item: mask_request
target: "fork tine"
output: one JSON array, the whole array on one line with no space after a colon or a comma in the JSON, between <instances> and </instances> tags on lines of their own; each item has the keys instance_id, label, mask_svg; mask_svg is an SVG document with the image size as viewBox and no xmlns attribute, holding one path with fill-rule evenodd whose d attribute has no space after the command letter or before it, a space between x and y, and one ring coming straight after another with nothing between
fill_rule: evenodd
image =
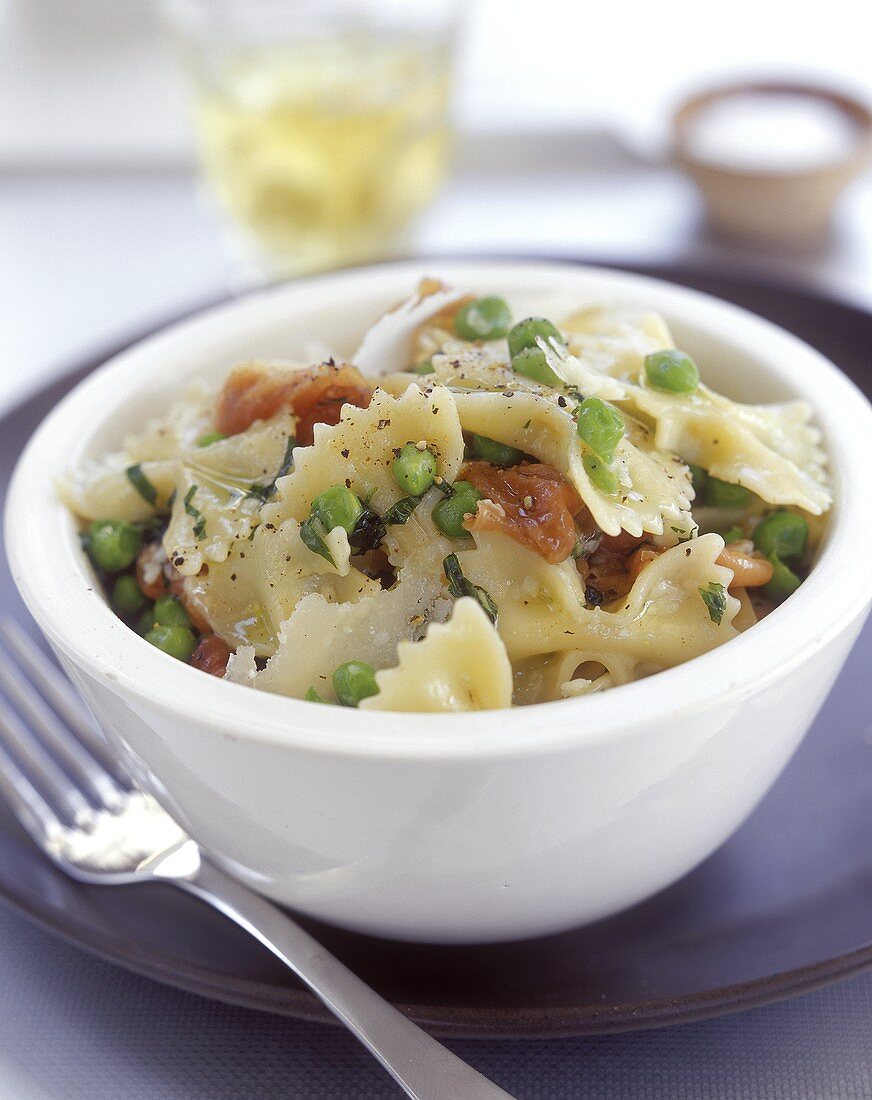
<instances>
[{"instance_id":1,"label":"fork tine","mask_svg":"<svg viewBox=\"0 0 872 1100\"><path fill-rule=\"evenodd\" d=\"M51 808L14 761L13 757L0 744L0 793L26 831L36 840L49 840L64 827Z\"/></svg>"},{"instance_id":2,"label":"fork tine","mask_svg":"<svg viewBox=\"0 0 872 1100\"><path fill-rule=\"evenodd\" d=\"M132 780L119 761L114 758L103 737L97 730L69 680L46 656L15 619L4 617L0 622L0 634L24 671L46 701L101 768L125 788L133 786Z\"/></svg>"},{"instance_id":3,"label":"fork tine","mask_svg":"<svg viewBox=\"0 0 872 1100\"><path fill-rule=\"evenodd\" d=\"M45 701L26 680L18 680L3 659L10 652L0 643L0 688L46 747L58 758L88 796L97 804L113 811L120 805L122 795L112 778L87 751L76 737L60 721Z\"/></svg>"},{"instance_id":4,"label":"fork tine","mask_svg":"<svg viewBox=\"0 0 872 1100\"><path fill-rule=\"evenodd\" d=\"M18 770L25 773L32 786L37 788L53 808L75 825L87 828L94 818L94 811L80 791L72 783L53 758L20 719L6 707L0 710L0 735L8 755L12 756L19 766Z\"/></svg>"}]
</instances>

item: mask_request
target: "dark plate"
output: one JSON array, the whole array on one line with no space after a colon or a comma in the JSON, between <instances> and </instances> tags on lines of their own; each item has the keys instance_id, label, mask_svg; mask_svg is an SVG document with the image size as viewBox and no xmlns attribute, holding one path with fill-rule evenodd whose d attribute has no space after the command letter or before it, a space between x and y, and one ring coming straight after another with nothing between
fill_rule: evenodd
<instances>
[{"instance_id":1,"label":"dark plate","mask_svg":"<svg viewBox=\"0 0 872 1100\"><path fill-rule=\"evenodd\" d=\"M463 1036L549 1036L625 1030L695 1019L783 998L872 966L872 732L867 706L872 627L867 627L836 687L792 763L748 823L699 869L659 896L606 922L554 937L520 943L470 947L411 946L355 935L307 922L328 947L373 986L437 1034ZM333 1019L265 950L205 906L163 885L103 889L76 884L48 865L5 812L0 810L0 897L47 929L136 972L223 1001L306 1019ZM702 289L762 313L816 345L868 391L871 381L872 315L804 291L675 269L643 269L647 272ZM105 358L104 354L80 366L59 382L18 406L0 421L0 482L4 487L16 457L34 426L69 387ZM0 562L0 593L4 609L24 615L4 561Z\"/></svg>"}]
</instances>

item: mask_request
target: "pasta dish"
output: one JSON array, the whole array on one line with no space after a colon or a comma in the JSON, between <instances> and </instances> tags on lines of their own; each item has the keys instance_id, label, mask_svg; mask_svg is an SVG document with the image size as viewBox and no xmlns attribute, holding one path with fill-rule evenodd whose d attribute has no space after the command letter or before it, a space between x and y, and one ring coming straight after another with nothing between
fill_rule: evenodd
<instances>
[{"instance_id":1,"label":"pasta dish","mask_svg":"<svg viewBox=\"0 0 872 1100\"><path fill-rule=\"evenodd\" d=\"M706 366L677 348L664 320L652 312L595 305L559 317L516 317L502 297L464 295L427 280L409 301L376 322L350 361L322 354L308 362L247 361L235 367L219 387L197 381L160 416L126 438L120 451L84 465L64 478L60 492L81 523L82 542L117 614L152 645L215 676L311 702L400 711L463 711L547 702L622 685L701 655L754 625L796 589L809 569L830 503L819 433L806 403L740 404L711 390L700 377ZM410 318L400 353L393 335Z\"/></svg>"}]
</instances>

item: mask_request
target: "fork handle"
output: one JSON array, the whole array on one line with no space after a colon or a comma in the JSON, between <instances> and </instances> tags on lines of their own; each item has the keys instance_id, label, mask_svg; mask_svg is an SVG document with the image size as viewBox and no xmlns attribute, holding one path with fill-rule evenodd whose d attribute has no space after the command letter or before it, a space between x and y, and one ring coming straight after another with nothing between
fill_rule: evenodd
<instances>
[{"instance_id":1,"label":"fork handle","mask_svg":"<svg viewBox=\"0 0 872 1100\"><path fill-rule=\"evenodd\" d=\"M251 934L291 969L365 1046L413 1100L512 1100L511 1096L444 1047L376 993L277 906L240 883L204 858L194 879L172 879L175 884L210 904Z\"/></svg>"}]
</instances>

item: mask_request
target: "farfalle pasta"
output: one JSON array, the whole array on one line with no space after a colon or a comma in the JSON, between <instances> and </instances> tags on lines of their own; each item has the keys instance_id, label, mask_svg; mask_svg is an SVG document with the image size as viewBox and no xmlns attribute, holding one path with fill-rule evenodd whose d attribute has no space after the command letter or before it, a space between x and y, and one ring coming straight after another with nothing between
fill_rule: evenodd
<instances>
[{"instance_id":1,"label":"farfalle pasta","mask_svg":"<svg viewBox=\"0 0 872 1100\"><path fill-rule=\"evenodd\" d=\"M751 627L803 582L830 503L821 439L804 402L746 406L714 392L699 378L705 367L676 347L664 319L652 312L581 303L568 317L514 319L504 299L463 294L431 283L421 294L434 294L432 315L405 334L398 368L396 334L381 360L378 324L366 335L356 362L245 362L216 387L196 382L166 413L126 439L118 452L69 473L59 490L82 524L82 540L118 614L151 644L205 671L254 688L321 703L398 711L457 711L498 708L576 697L626 684L701 655Z\"/></svg>"}]
</instances>

